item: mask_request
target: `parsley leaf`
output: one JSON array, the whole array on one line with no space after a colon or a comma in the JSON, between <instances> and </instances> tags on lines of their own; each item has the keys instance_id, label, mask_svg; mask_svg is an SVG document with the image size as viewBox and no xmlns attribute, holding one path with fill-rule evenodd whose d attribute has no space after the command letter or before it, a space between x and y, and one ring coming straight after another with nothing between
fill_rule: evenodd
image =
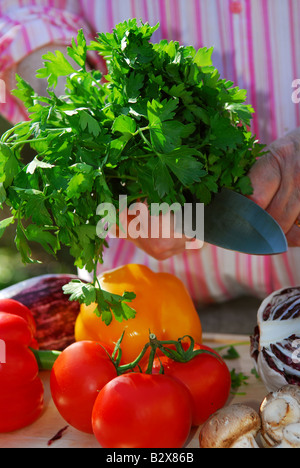
<instances>
[{"instance_id":1,"label":"parsley leaf","mask_svg":"<svg viewBox=\"0 0 300 468\"><path fill-rule=\"evenodd\" d=\"M45 68L39 69L36 76L41 79L48 78L48 83L50 87L57 87L58 78L62 76L67 76L75 71L64 55L61 51L57 50L55 54L51 52L49 52L43 56Z\"/></svg>"},{"instance_id":2,"label":"parsley leaf","mask_svg":"<svg viewBox=\"0 0 300 468\"><path fill-rule=\"evenodd\" d=\"M70 295L70 301L77 301L82 304L90 305L95 303L95 313L108 325L111 323L113 315L117 321L128 320L135 317L136 313L127 303L130 302L135 298L135 293L126 292L121 296L103 291L102 292L99 283L95 286L91 284L82 282L83 281L75 279L63 287L64 294Z\"/></svg>"}]
</instances>

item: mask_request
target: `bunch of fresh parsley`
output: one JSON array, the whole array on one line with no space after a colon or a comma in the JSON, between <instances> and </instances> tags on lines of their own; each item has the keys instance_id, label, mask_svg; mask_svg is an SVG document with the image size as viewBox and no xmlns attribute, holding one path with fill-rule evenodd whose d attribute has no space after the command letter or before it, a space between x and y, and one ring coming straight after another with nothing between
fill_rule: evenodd
<instances>
[{"instance_id":1,"label":"bunch of fresh parsley","mask_svg":"<svg viewBox=\"0 0 300 468\"><path fill-rule=\"evenodd\" d=\"M246 91L233 86L232 82L221 79L211 60L212 49L203 48L197 51L192 47L183 47L177 42L151 43L150 38L159 25L139 24L134 18L116 26L112 33L100 33L88 46L82 30L68 49L68 56L79 66L75 68L60 51L44 55L44 68L38 71L38 77L48 79L48 97L38 96L29 84L17 75L17 89L12 93L28 107L29 120L18 124L4 134L0 142L0 206L8 205L11 216L0 222L0 237L9 225L16 224L15 242L25 263L32 262L31 242L39 242L48 253L55 255L63 245L68 247L76 266L94 273L94 281L88 285L78 280L66 286L65 291L75 300L87 303L98 302L98 313L108 325L114 313L118 320L133 318L134 312L127 304L135 295L125 292L123 297L105 293L97 283L96 264L103 261L103 250L108 244L96 235L96 227L100 219L96 208L103 202L111 203L118 209L119 195L127 195L128 203L138 199L151 202L183 203L191 195L207 205L215 193L225 186L247 195L252 191L247 173L262 149L248 129L252 116L253 108L245 103ZM106 59L108 73L104 78L98 70L89 70L87 63L88 51L95 51ZM22 148L28 144L37 154L27 166L22 161ZM58 79L63 76L66 80L65 96L56 96L55 91Z\"/></svg>"}]
</instances>

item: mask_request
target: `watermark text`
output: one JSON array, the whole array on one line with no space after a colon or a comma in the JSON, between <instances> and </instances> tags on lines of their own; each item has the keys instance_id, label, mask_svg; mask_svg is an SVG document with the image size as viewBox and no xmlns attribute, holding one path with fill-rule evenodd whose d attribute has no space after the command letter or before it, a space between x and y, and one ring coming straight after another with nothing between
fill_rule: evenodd
<instances>
[{"instance_id":1,"label":"watermark text","mask_svg":"<svg viewBox=\"0 0 300 468\"><path fill-rule=\"evenodd\" d=\"M202 247L204 243L204 203L185 203L183 206L178 203L169 204L165 202L148 204L141 202L135 202L128 206L126 194L119 197L119 206L117 209L112 203L103 203L98 206L96 214L102 218L97 225L97 234L99 238L106 238L108 234L111 238L152 239L186 239L185 246L186 249L198 249ZM190 242L196 238L197 242Z\"/></svg>"},{"instance_id":2,"label":"watermark text","mask_svg":"<svg viewBox=\"0 0 300 468\"><path fill-rule=\"evenodd\" d=\"M5 364L6 362L6 345L4 340L0 340L0 364Z\"/></svg>"},{"instance_id":3,"label":"watermark text","mask_svg":"<svg viewBox=\"0 0 300 468\"><path fill-rule=\"evenodd\" d=\"M0 104L6 103L6 86L4 80L0 79Z\"/></svg>"},{"instance_id":4,"label":"watermark text","mask_svg":"<svg viewBox=\"0 0 300 468\"><path fill-rule=\"evenodd\" d=\"M295 88L295 91L292 92L292 102L296 104L300 103L300 79L294 79L292 83L292 88Z\"/></svg>"}]
</instances>

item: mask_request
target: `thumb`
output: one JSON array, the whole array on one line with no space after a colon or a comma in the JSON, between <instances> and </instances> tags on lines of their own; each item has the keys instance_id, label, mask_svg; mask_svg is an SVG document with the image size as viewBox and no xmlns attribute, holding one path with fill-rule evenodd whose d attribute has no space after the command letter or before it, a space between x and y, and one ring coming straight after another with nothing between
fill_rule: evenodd
<instances>
[{"instance_id":1,"label":"thumb","mask_svg":"<svg viewBox=\"0 0 300 468\"><path fill-rule=\"evenodd\" d=\"M259 205L261 208L266 209L269 205L279 189L281 180L281 175L278 163L276 159L270 152L265 155L260 157L253 166L248 174L252 183L253 191L249 198Z\"/></svg>"}]
</instances>

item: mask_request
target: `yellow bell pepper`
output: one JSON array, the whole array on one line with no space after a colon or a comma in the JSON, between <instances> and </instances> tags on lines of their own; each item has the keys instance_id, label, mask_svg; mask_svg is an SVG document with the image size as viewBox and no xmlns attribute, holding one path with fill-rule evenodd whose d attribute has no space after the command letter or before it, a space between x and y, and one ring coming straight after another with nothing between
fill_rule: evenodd
<instances>
[{"instance_id":1,"label":"yellow bell pepper","mask_svg":"<svg viewBox=\"0 0 300 468\"><path fill-rule=\"evenodd\" d=\"M112 293L121 295L126 291L135 292L136 298L129 304L136 312L136 317L127 321L118 322L114 317L109 327L94 313L95 305L87 306L83 304L75 324L75 339L78 341L87 340L100 341L113 348L125 330L121 348L124 363L132 362L139 354L149 339L149 332L154 333L159 340L175 340L189 334L198 343L202 343L202 332L201 323L193 302L184 284L174 275L167 273L155 273L145 265L129 264L107 272L98 278L102 289Z\"/></svg>"}]
</instances>

